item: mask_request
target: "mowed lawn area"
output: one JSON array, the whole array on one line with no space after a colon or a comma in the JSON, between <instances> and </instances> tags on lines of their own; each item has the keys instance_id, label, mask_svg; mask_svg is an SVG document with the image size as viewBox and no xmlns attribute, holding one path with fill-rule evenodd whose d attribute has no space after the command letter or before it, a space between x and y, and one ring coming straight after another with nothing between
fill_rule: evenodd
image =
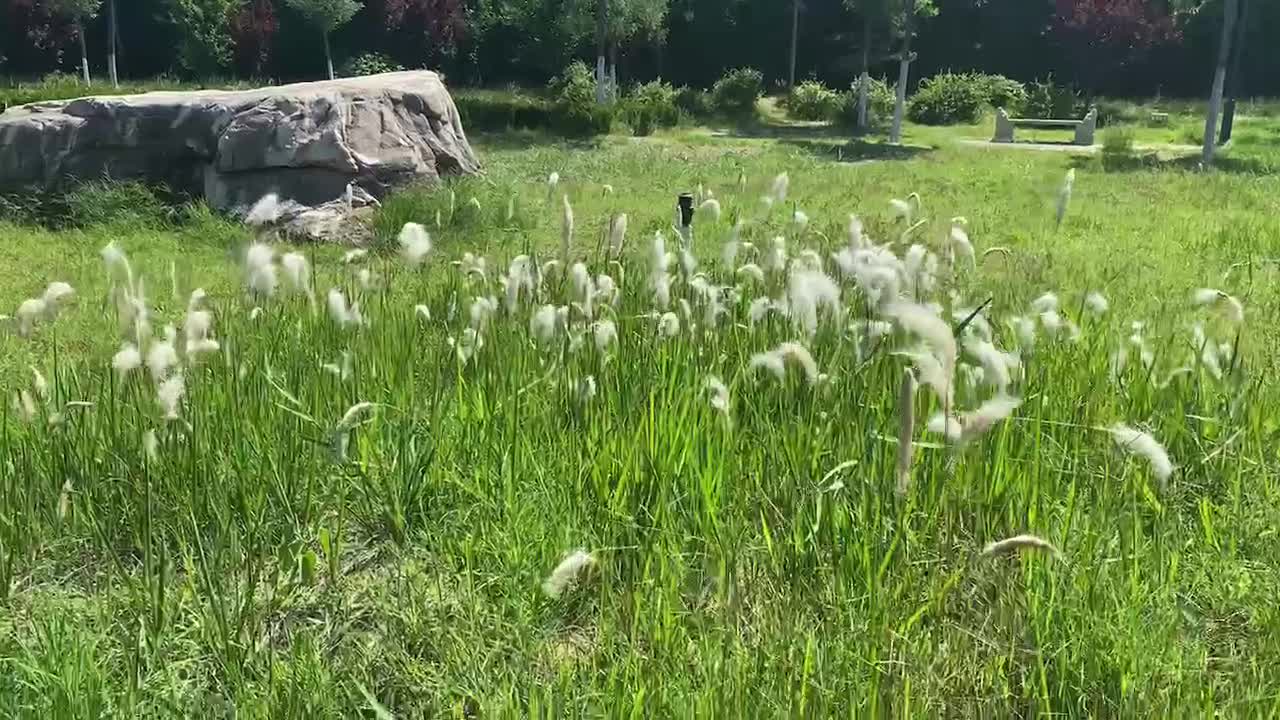
<instances>
[{"instance_id":1,"label":"mowed lawn area","mask_svg":"<svg viewBox=\"0 0 1280 720\"><path fill-rule=\"evenodd\" d=\"M957 131L913 127L902 149L791 128L762 137L702 128L576 143L520 132L474 136L486 175L395 195L375 214L369 255L344 261L350 247L272 246L307 258L313 304L277 260L271 297L246 290L245 252L254 234L197 206L168 207L137 186L95 186L45 205L29 198L0 219L0 313L10 315L56 280L72 284L75 298L21 339L11 319L0 341L0 714L6 717L211 716L322 718L506 715L717 716L1264 716L1280 712L1280 391L1280 153L1275 119L1243 117L1217 171L1165 154L1117 164L1074 153L966 146ZM422 266L406 264L396 242L405 222L425 225L434 247ZM698 211L687 255L672 226L679 192L717 201ZM842 269L839 252L876 254L895 291ZM218 349L195 358L187 329L202 306ZM122 293L148 309L150 340L119 318ZM1023 533L1054 546L985 553L987 544ZM103 266L108 242L128 254L129 277ZM138 343L142 367L112 366L126 340ZM174 325L174 361L152 354ZM742 220L736 256L723 262L736 220ZM951 228L962 227L976 251L970 261ZM614 252L618 213L628 215L620 254ZM860 217L865 237L850 239L850 213ZM920 384L902 400L906 367ZM573 231L564 255L567 195ZM946 435L948 410L964 430Z\"/></svg>"}]
</instances>

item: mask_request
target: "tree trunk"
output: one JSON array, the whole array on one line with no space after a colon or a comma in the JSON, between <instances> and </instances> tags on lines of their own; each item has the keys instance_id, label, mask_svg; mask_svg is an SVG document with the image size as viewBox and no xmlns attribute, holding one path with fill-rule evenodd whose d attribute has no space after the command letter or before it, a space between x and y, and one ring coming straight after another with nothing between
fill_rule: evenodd
<instances>
[{"instance_id":1,"label":"tree trunk","mask_svg":"<svg viewBox=\"0 0 1280 720\"><path fill-rule=\"evenodd\" d=\"M1238 7L1238 0L1226 0L1219 51L1205 123L1202 162L1206 167L1212 164L1216 147L1215 138L1218 118L1221 108L1228 60L1230 55L1231 33L1234 25Z\"/></svg>"},{"instance_id":2,"label":"tree trunk","mask_svg":"<svg viewBox=\"0 0 1280 720\"><path fill-rule=\"evenodd\" d=\"M84 28L81 20L78 16L75 20L75 30L78 36L81 55L81 67L83 80L86 86L91 86L91 81L87 52Z\"/></svg>"},{"instance_id":3,"label":"tree trunk","mask_svg":"<svg viewBox=\"0 0 1280 720\"><path fill-rule=\"evenodd\" d=\"M108 0L108 40L109 44L108 57L108 72L114 89L119 87L119 82L117 68L117 23L115 7L115 0Z\"/></svg>"},{"instance_id":4,"label":"tree trunk","mask_svg":"<svg viewBox=\"0 0 1280 720\"><path fill-rule=\"evenodd\" d=\"M597 104L603 105L608 103L607 70L606 60L608 35L608 0L597 0L596 9L596 38L597 48L596 71L596 98Z\"/></svg>"},{"instance_id":5,"label":"tree trunk","mask_svg":"<svg viewBox=\"0 0 1280 720\"><path fill-rule=\"evenodd\" d=\"M328 32L323 32L323 42L328 78L330 80L335 80L335 74L332 59Z\"/></svg>"},{"instance_id":6,"label":"tree trunk","mask_svg":"<svg viewBox=\"0 0 1280 720\"><path fill-rule=\"evenodd\" d=\"M911 50L915 12L915 0L906 0L904 11L904 34L901 55L899 59L899 73L893 121L890 137L890 143L901 144L901 128L905 109L906 87L909 75L909 66L912 59Z\"/></svg>"},{"instance_id":7,"label":"tree trunk","mask_svg":"<svg viewBox=\"0 0 1280 720\"><path fill-rule=\"evenodd\" d=\"M1239 93L1240 83L1240 64L1246 37L1246 31L1248 27L1249 0L1240 0L1236 22L1236 28L1224 92L1226 97L1218 142L1223 145L1231 139L1237 98Z\"/></svg>"},{"instance_id":8,"label":"tree trunk","mask_svg":"<svg viewBox=\"0 0 1280 720\"><path fill-rule=\"evenodd\" d=\"M610 42L609 47L609 99L611 103L618 99L618 65L617 61L618 47L618 42L615 40Z\"/></svg>"},{"instance_id":9,"label":"tree trunk","mask_svg":"<svg viewBox=\"0 0 1280 720\"><path fill-rule=\"evenodd\" d=\"M864 23L863 44L857 108L857 128L862 133L866 133L868 129L869 67L871 35L871 25L869 16Z\"/></svg>"},{"instance_id":10,"label":"tree trunk","mask_svg":"<svg viewBox=\"0 0 1280 720\"><path fill-rule=\"evenodd\" d=\"M800 8L800 0L793 0L792 14L791 35L789 58L788 88L794 88L796 81L796 70L798 35L798 27Z\"/></svg>"}]
</instances>

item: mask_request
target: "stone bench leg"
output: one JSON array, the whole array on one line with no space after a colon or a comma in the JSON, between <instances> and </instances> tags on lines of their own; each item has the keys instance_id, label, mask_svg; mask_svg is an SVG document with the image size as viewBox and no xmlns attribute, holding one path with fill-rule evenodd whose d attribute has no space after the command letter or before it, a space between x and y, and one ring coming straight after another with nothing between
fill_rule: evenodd
<instances>
[{"instance_id":1,"label":"stone bench leg","mask_svg":"<svg viewBox=\"0 0 1280 720\"><path fill-rule=\"evenodd\" d=\"M1080 125L1077 126L1075 133L1075 144L1083 146L1093 146L1097 122L1097 109L1091 107Z\"/></svg>"},{"instance_id":2,"label":"stone bench leg","mask_svg":"<svg viewBox=\"0 0 1280 720\"><path fill-rule=\"evenodd\" d=\"M1014 140L1014 127L1007 114L1003 108L998 108L996 112L995 127L995 133L992 142L1001 143L1012 143Z\"/></svg>"}]
</instances>

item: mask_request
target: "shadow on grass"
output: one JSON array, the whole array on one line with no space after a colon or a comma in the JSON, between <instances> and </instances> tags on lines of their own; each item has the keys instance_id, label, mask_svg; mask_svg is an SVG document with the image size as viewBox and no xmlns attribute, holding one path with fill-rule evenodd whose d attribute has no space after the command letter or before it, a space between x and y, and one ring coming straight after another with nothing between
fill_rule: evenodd
<instances>
[{"instance_id":1,"label":"shadow on grass","mask_svg":"<svg viewBox=\"0 0 1280 720\"><path fill-rule=\"evenodd\" d=\"M807 151L820 158L842 163L854 163L876 161L901 161L910 160L933 152L935 148L918 145L895 145L884 142L872 142L861 140L826 141L811 139L783 139L781 142Z\"/></svg>"},{"instance_id":2,"label":"shadow on grass","mask_svg":"<svg viewBox=\"0 0 1280 720\"><path fill-rule=\"evenodd\" d=\"M1199 153L1162 158L1157 153L1109 154L1104 153L1094 157L1080 156L1073 157L1071 166L1077 168L1100 168L1107 172L1119 173L1162 170L1191 171L1204 170ZM1280 157L1270 158L1224 154L1216 157L1212 166L1215 172L1250 175L1268 175L1280 172Z\"/></svg>"},{"instance_id":3,"label":"shadow on grass","mask_svg":"<svg viewBox=\"0 0 1280 720\"><path fill-rule=\"evenodd\" d=\"M820 158L837 162L852 163L879 160L908 160L933 151L934 147L919 145L896 145L856 137L853 129L841 125L826 123L798 124L774 122L766 118L755 117L735 120L730 119L727 127L717 130L713 136L741 139L770 139L805 150Z\"/></svg>"},{"instance_id":4,"label":"shadow on grass","mask_svg":"<svg viewBox=\"0 0 1280 720\"><path fill-rule=\"evenodd\" d=\"M575 138L549 132L530 130L502 130L500 131L479 131L467 133L471 143L481 149L512 151L525 150L537 147L557 146L566 147L573 150L593 150L601 147L601 139L597 137L589 137Z\"/></svg>"}]
</instances>

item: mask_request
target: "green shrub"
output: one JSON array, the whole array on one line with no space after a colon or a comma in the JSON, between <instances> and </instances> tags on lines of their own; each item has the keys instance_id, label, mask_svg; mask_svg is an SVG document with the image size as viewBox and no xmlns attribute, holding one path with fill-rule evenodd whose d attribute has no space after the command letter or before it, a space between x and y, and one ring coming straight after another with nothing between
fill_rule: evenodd
<instances>
[{"instance_id":1,"label":"green shrub","mask_svg":"<svg viewBox=\"0 0 1280 720\"><path fill-rule=\"evenodd\" d=\"M907 110L908 117L914 122L931 125L973 123L980 119L986 100L981 80L976 75L944 73L924 80L919 89L911 98Z\"/></svg>"},{"instance_id":2,"label":"green shrub","mask_svg":"<svg viewBox=\"0 0 1280 720\"><path fill-rule=\"evenodd\" d=\"M670 85L659 80L637 86L622 103L622 115L635 135L649 135L656 127L673 127L678 123L680 114L676 103L677 91Z\"/></svg>"},{"instance_id":3,"label":"green shrub","mask_svg":"<svg viewBox=\"0 0 1280 720\"><path fill-rule=\"evenodd\" d=\"M1070 119L1083 116L1082 103L1073 87L1056 85L1051 77L1044 82L1036 81L1029 85L1024 113L1026 117L1037 118Z\"/></svg>"},{"instance_id":4,"label":"green shrub","mask_svg":"<svg viewBox=\"0 0 1280 720\"><path fill-rule=\"evenodd\" d=\"M543 98L516 92L459 90L452 94L464 127L467 131L500 131L512 129L549 130L556 127L557 115L552 103Z\"/></svg>"},{"instance_id":5,"label":"green shrub","mask_svg":"<svg viewBox=\"0 0 1280 720\"><path fill-rule=\"evenodd\" d=\"M980 87L986 102L994 108L1003 108L1012 115L1019 115L1025 107L1028 95L1025 86L1021 83L1001 75L991 74L975 74L973 77Z\"/></svg>"},{"instance_id":6,"label":"green shrub","mask_svg":"<svg viewBox=\"0 0 1280 720\"><path fill-rule=\"evenodd\" d=\"M885 80L877 78L868 78L868 123L871 128L882 125L891 119L896 98L894 91ZM849 91L840 94L841 104L838 121L847 127L856 127L858 117L858 99L861 77L852 84Z\"/></svg>"},{"instance_id":7,"label":"green shrub","mask_svg":"<svg viewBox=\"0 0 1280 720\"><path fill-rule=\"evenodd\" d=\"M783 105L790 115L797 119L813 121L833 121L839 116L841 108L841 96L818 81L805 81L794 87L783 101Z\"/></svg>"},{"instance_id":8,"label":"green shrub","mask_svg":"<svg viewBox=\"0 0 1280 720\"><path fill-rule=\"evenodd\" d=\"M1149 118L1149 114L1140 106L1130 101L1103 99L1098 99L1095 104L1098 111L1098 123L1100 127L1104 127L1122 124L1131 125L1143 122Z\"/></svg>"},{"instance_id":9,"label":"green shrub","mask_svg":"<svg viewBox=\"0 0 1280 720\"><path fill-rule=\"evenodd\" d=\"M762 96L764 83L762 73L752 68L738 68L730 71L714 84L712 91L712 103L717 111L732 115L754 114L757 100Z\"/></svg>"},{"instance_id":10,"label":"green shrub","mask_svg":"<svg viewBox=\"0 0 1280 720\"><path fill-rule=\"evenodd\" d=\"M346 61L341 68L340 75L346 77L354 77L406 70L405 68L385 54L377 53L364 53Z\"/></svg>"},{"instance_id":11,"label":"green shrub","mask_svg":"<svg viewBox=\"0 0 1280 720\"><path fill-rule=\"evenodd\" d=\"M1102 154L1123 155L1132 155L1134 148L1134 133L1131 127L1115 126L1102 131Z\"/></svg>"},{"instance_id":12,"label":"green shrub","mask_svg":"<svg viewBox=\"0 0 1280 720\"><path fill-rule=\"evenodd\" d=\"M697 88L682 87L676 91L675 102L678 109L687 116L695 118L705 118L714 114L714 107L711 93Z\"/></svg>"},{"instance_id":13,"label":"green shrub","mask_svg":"<svg viewBox=\"0 0 1280 720\"><path fill-rule=\"evenodd\" d=\"M76 185L66 195L66 224L78 227L115 223L136 227L156 227L168 224L173 221L173 209L151 186L137 181L117 181L103 180Z\"/></svg>"},{"instance_id":14,"label":"green shrub","mask_svg":"<svg viewBox=\"0 0 1280 720\"><path fill-rule=\"evenodd\" d=\"M613 111L611 107L598 105L595 99L595 79L591 70L582 61L574 61L558 76L549 83L548 88L555 109L553 125L555 130L571 136L586 136L608 133L611 127Z\"/></svg>"}]
</instances>

